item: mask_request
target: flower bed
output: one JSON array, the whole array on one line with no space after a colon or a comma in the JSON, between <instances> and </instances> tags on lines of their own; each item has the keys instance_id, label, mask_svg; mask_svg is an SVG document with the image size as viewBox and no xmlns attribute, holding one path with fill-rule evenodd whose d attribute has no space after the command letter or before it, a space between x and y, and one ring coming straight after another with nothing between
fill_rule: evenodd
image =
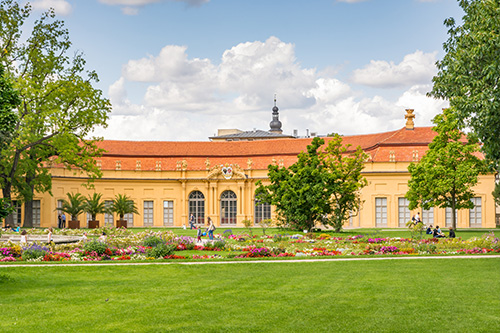
<instances>
[{"instance_id":1,"label":"flower bed","mask_svg":"<svg viewBox=\"0 0 500 333\"><path fill-rule=\"evenodd\" d=\"M466 240L459 239L436 239L380 238L361 235L346 237L332 237L327 234L321 234L317 237L313 234L276 235L252 236L246 234L234 235L226 233L217 235L214 241L205 240L202 244L196 242L196 238L176 235L170 231L148 231L136 233L121 229L100 228L109 232L106 237L99 240L94 239L72 244L30 244L22 246L9 242L0 244L0 262L31 261L93 261L116 260L122 261L135 260L204 260L234 258L309 257L405 255L450 254L462 255L500 253L500 240L492 233ZM219 252L210 256L204 251Z\"/></svg>"}]
</instances>

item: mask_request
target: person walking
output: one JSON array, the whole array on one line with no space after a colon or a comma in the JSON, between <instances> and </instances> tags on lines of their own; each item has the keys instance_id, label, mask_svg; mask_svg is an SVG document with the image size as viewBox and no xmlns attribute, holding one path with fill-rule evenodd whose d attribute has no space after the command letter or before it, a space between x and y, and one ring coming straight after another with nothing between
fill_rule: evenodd
<instances>
[{"instance_id":1,"label":"person walking","mask_svg":"<svg viewBox=\"0 0 500 333\"><path fill-rule=\"evenodd\" d=\"M193 214L191 214L189 220L189 225L190 229L194 229L195 228L194 224L195 220L195 218Z\"/></svg>"},{"instance_id":2,"label":"person walking","mask_svg":"<svg viewBox=\"0 0 500 333\"><path fill-rule=\"evenodd\" d=\"M197 228L197 241L199 242L203 241L201 240L202 232L201 228L199 225Z\"/></svg>"},{"instance_id":3,"label":"person walking","mask_svg":"<svg viewBox=\"0 0 500 333\"><path fill-rule=\"evenodd\" d=\"M50 244L53 240L53 236L52 238L53 231L52 227L49 227L48 230L47 239L47 243Z\"/></svg>"},{"instance_id":4,"label":"person walking","mask_svg":"<svg viewBox=\"0 0 500 333\"><path fill-rule=\"evenodd\" d=\"M62 227L62 217L60 212L59 211L58 218L58 228L61 229Z\"/></svg>"},{"instance_id":5,"label":"person walking","mask_svg":"<svg viewBox=\"0 0 500 333\"><path fill-rule=\"evenodd\" d=\"M213 233L216 228L215 227L213 223L213 222L209 216L208 219L208 225L207 232L210 240L213 240Z\"/></svg>"}]
</instances>

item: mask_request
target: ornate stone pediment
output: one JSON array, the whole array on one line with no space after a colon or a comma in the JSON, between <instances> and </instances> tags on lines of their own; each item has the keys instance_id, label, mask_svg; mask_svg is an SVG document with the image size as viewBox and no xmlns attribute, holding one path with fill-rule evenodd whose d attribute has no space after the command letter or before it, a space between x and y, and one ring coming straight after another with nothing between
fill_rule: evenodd
<instances>
[{"instance_id":1,"label":"ornate stone pediment","mask_svg":"<svg viewBox=\"0 0 500 333\"><path fill-rule=\"evenodd\" d=\"M221 176L226 179L240 178L243 179L248 178L244 171L239 165L226 163L225 165L223 164L217 165L211 168L208 173L207 179L215 179Z\"/></svg>"}]
</instances>

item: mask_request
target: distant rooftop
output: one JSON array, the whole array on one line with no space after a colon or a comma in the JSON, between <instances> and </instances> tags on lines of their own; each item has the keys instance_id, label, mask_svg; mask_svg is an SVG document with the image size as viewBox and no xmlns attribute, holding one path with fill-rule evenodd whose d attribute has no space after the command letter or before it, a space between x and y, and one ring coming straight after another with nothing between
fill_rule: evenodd
<instances>
[{"instance_id":1,"label":"distant rooftop","mask_svg":"<svg viewBox=\"0 0 500 333\"><path fill-rule=\"evenodd\" d=\"M225 129L223 130L219 130L218 135L216 136L209 137L210 140L215 141L249 141L267 139L292 138L292 135L288 135L266 131L256 129L251 131L243 131L236 129L230 130L232 129ZM228 134L222 134L224 133L230 133Z\"/></svg>"}]
</instances>

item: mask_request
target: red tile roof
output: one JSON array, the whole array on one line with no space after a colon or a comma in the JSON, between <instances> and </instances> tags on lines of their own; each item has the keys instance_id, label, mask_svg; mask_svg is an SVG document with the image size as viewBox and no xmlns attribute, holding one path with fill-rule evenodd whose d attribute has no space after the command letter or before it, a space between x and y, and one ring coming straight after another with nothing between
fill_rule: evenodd
<instances>
[{"instance_id":1,"label":"red tile roof","mask_svg":"<svg viewBox=\"0 0 500 333\"><path fill-rule=\"evenodd\" d=\"M100 159L102 170L115 170L117 161L121 161L121 170L136 170L137 161L141 162L140 170L156 170L157 162L161 162L161 170L176 170L178 163L184 159L187 163L187 170L206 170L206 161L208 157L211 166L218 164L238 164L241 168L246 169L248 160L252 159L252 169L266 169L268 165L274 161L289 166L295 162L299 153L306 150L307 146L311 143L312 138L305 139L281 139L250 141L225 141L217 142L205 141L201 142L151 141L125 141L105 140L97 144L106 151ZM347 136L342 137L344 145L351 144L354 150L358 145L366 152L370 154L373 162L404 161L413 161L417 153L419 160L428 148L427 147L436 134L431 127L417 127L412 130L404 128L394 131L374 134ZM324 138L327 143L331 138Z\"/></svg>"}]
</instances>

